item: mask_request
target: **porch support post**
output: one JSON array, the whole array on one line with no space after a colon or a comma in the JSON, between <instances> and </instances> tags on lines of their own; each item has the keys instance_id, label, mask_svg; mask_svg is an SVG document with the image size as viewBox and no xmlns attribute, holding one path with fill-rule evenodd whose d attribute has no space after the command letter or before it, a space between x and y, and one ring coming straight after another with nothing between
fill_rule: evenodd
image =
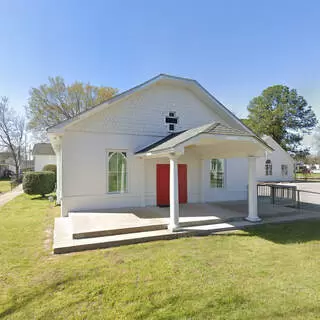
<instances>
[{"instance_id":1,"label":"porch support post","mask_svg":"<svg viewBox=\"0 0 320 320\"><path fill-rule=\"evenodd\" d=\"M248 157L248 212L249 210L248 215L246 219L247 220L251 222L257 222L261 221L261 220L258 215L257 196L257 192L256 171L256 158L254 157Z\"/></svg>"},{"instance_id":2,"label":"porch support post","mask_svg":"<svg viewBox=\"0 0 320 320\"><path fill-rule=\"evenodd\" d=\"M201 159L200 160L200 201L201 203L205 203L205 170L205 160Z\"/></svg>"},{"instance_id":3,"label":"porch support post","mask_svg":"<svg viewBox=\"0 0 320 320\"><path fill-rule=\"evenodd\" d=\"M56 162L57 168L56 185L56 202L57 204L61 204L61 146L59 145L57 145L55 150L56 152Z\"/></svg>"},{"instance_id":4,"label":"porch support post","mask_svg":"<svg viewBox=\"0 0 320 320\"><path fill-rule=\"evenodd\" d=\"M168 227L169 230L174 231L179 227L179 204L178 183L178 157L174 155L170 157L170 221Z\"/></svg>"},{"instance_id":5,"label":"porch support post","mask_svg":"<svg viewBox=\"0 0 320 320\"><path fill-rule=\"evenodd\" d=\"M141 189L141 199L140 203L141 207L144 207L145 205L145 166L146 162L143 157L140 161L141 163L140 165L142 174L141 175L141 186L140 191Z\"/></svg>"},{"instance_id":6,"label":"porch support post","mask_svg":"<svg viewBox=\"0 0 320 320\"><path fill-rule=\"evenodd\" d=\"M56 204L61 204L62 196L62 148L61 143L62 145L62 139L59 137L53 140L55 141L51 141L51 143L56 155L56 164L57 168L56 183Z\"/></svg>"}]
</instances>

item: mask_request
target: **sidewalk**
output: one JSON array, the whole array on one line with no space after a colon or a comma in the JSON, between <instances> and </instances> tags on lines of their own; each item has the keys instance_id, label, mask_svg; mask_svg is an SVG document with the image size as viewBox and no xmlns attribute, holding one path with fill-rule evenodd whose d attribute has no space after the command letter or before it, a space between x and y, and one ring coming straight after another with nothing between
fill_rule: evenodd
<instances>
[{"instance_id":1,"label":"sidewalk","mask_svg":"<svg viewBox=\"0 0 320 320\"><path fill-rule=\"evenodd\" d=\"M0 195L0 207L2 206L19 195L21 195L23 193L22 184L16 187L16 188L11 191Z\"/></svg>"}]
</instances>

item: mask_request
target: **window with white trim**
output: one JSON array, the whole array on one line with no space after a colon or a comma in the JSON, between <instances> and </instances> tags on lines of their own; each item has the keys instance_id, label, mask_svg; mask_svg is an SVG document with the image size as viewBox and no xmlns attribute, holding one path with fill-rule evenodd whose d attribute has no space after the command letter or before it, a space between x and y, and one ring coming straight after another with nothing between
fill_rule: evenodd
<instances>
[{"instance_id":1,"label":"window with white trim","mask_svg":"<svg viewBox=\"0 0 320 320\"><path fill-rule=\"evenodd\" d=\"M107 165L107 174L108 188L108 192L113 193L122 193L127 192L127 152L108 152L107 155L108 162Z\"/></svg>"},{"instance_id":2,"label":"window with white trim","mask_svg":"<svg viewBox=\"0 0 320 320\"><path fill-rule=\"evenodd\" d=\"M271 176L272 174L272 164L271 160L267 159L269 160L266 160L265 165L265 175L267 176Z\"/></svg>"},{"instance_id":3,"label":"window with white trim","mask_svg":"<svg viewBox=\"0 0 320 320\"><path fill-rule=\"evenodd\" d=\"M224 164L224 159L212 159L210 163L210 186L213 188L224 188L225 175Z\"/></svg>"},{"instance_id":4,"label":"window with white trim","mask_svg":"<svg viewBox=\"0 0 320 320\"><path fill-rule=\"evenodd\" d=\"M283 165L282 163L281 168L282 177L283 176L288 176L288 165Z\"/></svg>"}]
</instances>

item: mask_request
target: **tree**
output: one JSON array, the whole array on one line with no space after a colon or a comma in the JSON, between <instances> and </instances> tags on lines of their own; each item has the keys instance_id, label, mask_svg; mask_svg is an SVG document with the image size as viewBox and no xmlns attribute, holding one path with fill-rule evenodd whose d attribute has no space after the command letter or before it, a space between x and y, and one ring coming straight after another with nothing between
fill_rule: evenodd
<instances>
[{"instance_id":1,"label":"tree","mask_svg":"<svg viewBox=\"0 0 320 320\"><path fill-rule=\"evenodd\" d=\"M320 127L318 127L317 129L316 127L315 133L312 140L313 147L318 157L320 157Z\"/></svg>"},{"instance_id":2,"label":"tree","mask_svg":"<svg viewBox=\"0 0 320 320\"><path fill-rule=\"evenodd\" d=\"M100 103L107 100L117 93L116 89L109 87L99 87L79 82L75 82L70 85L66 85L64 79L61 77L49 77L49 83L41 85L37 88L32 88L30 91L30 95L27 108L26 108L27 116L29 120L28 127L34 131L44 132L47 128L65 120L70 119L82 112L87 110Z\"/></svg>"},{"instance_id":3,"label":"tree","mask_svg":"<svg viewBox=\"0 0 320 320\"><path fill-rule=\"evenodd\" d=\"M306 149L302 149L295 152L294 159L298 162L309 163L310 152L308 148L304 148Z\"/></svg>"},{"instance_id":4,"label":"tree","mask_svg":"<svg viewBox=\"0 0 320 320\"><path fill-rule=\"evenodd\" d=\"M25 119L21 116L17 115L12 108L9 107L8 101L8 97L1 97L0 100L0 145L1 149L5 149L11 153L13 158L16 172L16 178L19 179L20 174L20 170L22 155L24 148L25 124Z\"/></svg>"},{"instance_id":5,"label":"tree","mask_svg":"<svg viewBox=\"0 0 320 320\"><path fill-rule=\"evenodd\" d=\"M295 89L290 89L286 86L282 85L275 85L263 90L261 95L252 99L249 104L248 108L249 114L248 118L243 122L258 135L269 135L282 146L285 150L294 152L303 151L308 152L308 148L303 148L301 144L303 138L303 134L310 134L312 129L316 126L317 120L312 108L303 97L299 95Z\"/></svg>"}]
</instances>

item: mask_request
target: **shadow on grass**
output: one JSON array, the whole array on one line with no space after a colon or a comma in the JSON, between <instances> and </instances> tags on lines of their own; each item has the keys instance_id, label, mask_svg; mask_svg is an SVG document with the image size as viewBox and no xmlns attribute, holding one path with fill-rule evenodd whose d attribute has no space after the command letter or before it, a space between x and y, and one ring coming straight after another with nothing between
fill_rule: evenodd
<instances>
[{"instance_id":1,"label":"shadow on grass","mask_svg":"<svg viewBox=\"0 0 320 320\"><path fill-rule=\"evenodd\" d=\"M16 312L23 308L33 301L37 299L37 298L49 293L50 292L55 292L63 290L64 287L77 280L76 276L61 280L57 280L53 282L46 287L30 294L25 297L20 298L16 301L9 307L0 313L0 318L11 315ZM76 301L79 302L81 301Z\"/></svg>"},{"instance_id":2,"label":"shadow on grass","mask_svg":"<svg viewBox=\"0 0 320 320\"><path fill-rule=\"evenodd\" d=\"M246 236L254 236L259 237L272 242L280 244L284 244L303 243L311 241L320 240L320 220L310 220L306 221L300 221L287 223L275 224L269 224L257 226L253 226L248 228L243 229L247 232Z\"/></svg>"},{"instance_id":3,"label":"shadow on grass","mask_svg":"<svg viewBox=\"0 0 320 320\"><path fill-rule=\"evenodd\" d=\"M31 200L50 200L51 197L55 202L56 198L56 195L52 194L43 196L42 195L36 196L31 198Z\"/></svg>"},{"instance_id":4,"label":"shadow on grass","mask_svg":"<svg viewBox=\"0 0 320 320\"><path fill-rule=\"evenodd\" d=\"M73 280L72 279L68 279L66 280L54 282L45 288L27 296L22 298L20 297L19 301L20 302L16 301L12 305L0 313L0 318L11 315L17 311L18 311L26 306L34 300L44 295L47 291L51 292L52 291L56 291L58 287L70 283L68 282Z\"/></svg>"},{"instance_id":5,"label":"shadow on grass","mask_svg":"<svg viewBox=\"0 0 320 320\"><path fill-rule=\"evenodd\" d=\"M209 231L195 228L192 230L196 231L196 235L190 235L190 237L205 237L211 235L225 237L257 237L279 244L286 244L303 243L311 241L320 241L320 220L314 220L295 221L272 223L257 225L255 224L238 229L219 232L217 233L213 233ZM188 231L189 229L180 228L181 231ZM232 222L230 222L231 226Z\"/></svg>"}]
</instances>

